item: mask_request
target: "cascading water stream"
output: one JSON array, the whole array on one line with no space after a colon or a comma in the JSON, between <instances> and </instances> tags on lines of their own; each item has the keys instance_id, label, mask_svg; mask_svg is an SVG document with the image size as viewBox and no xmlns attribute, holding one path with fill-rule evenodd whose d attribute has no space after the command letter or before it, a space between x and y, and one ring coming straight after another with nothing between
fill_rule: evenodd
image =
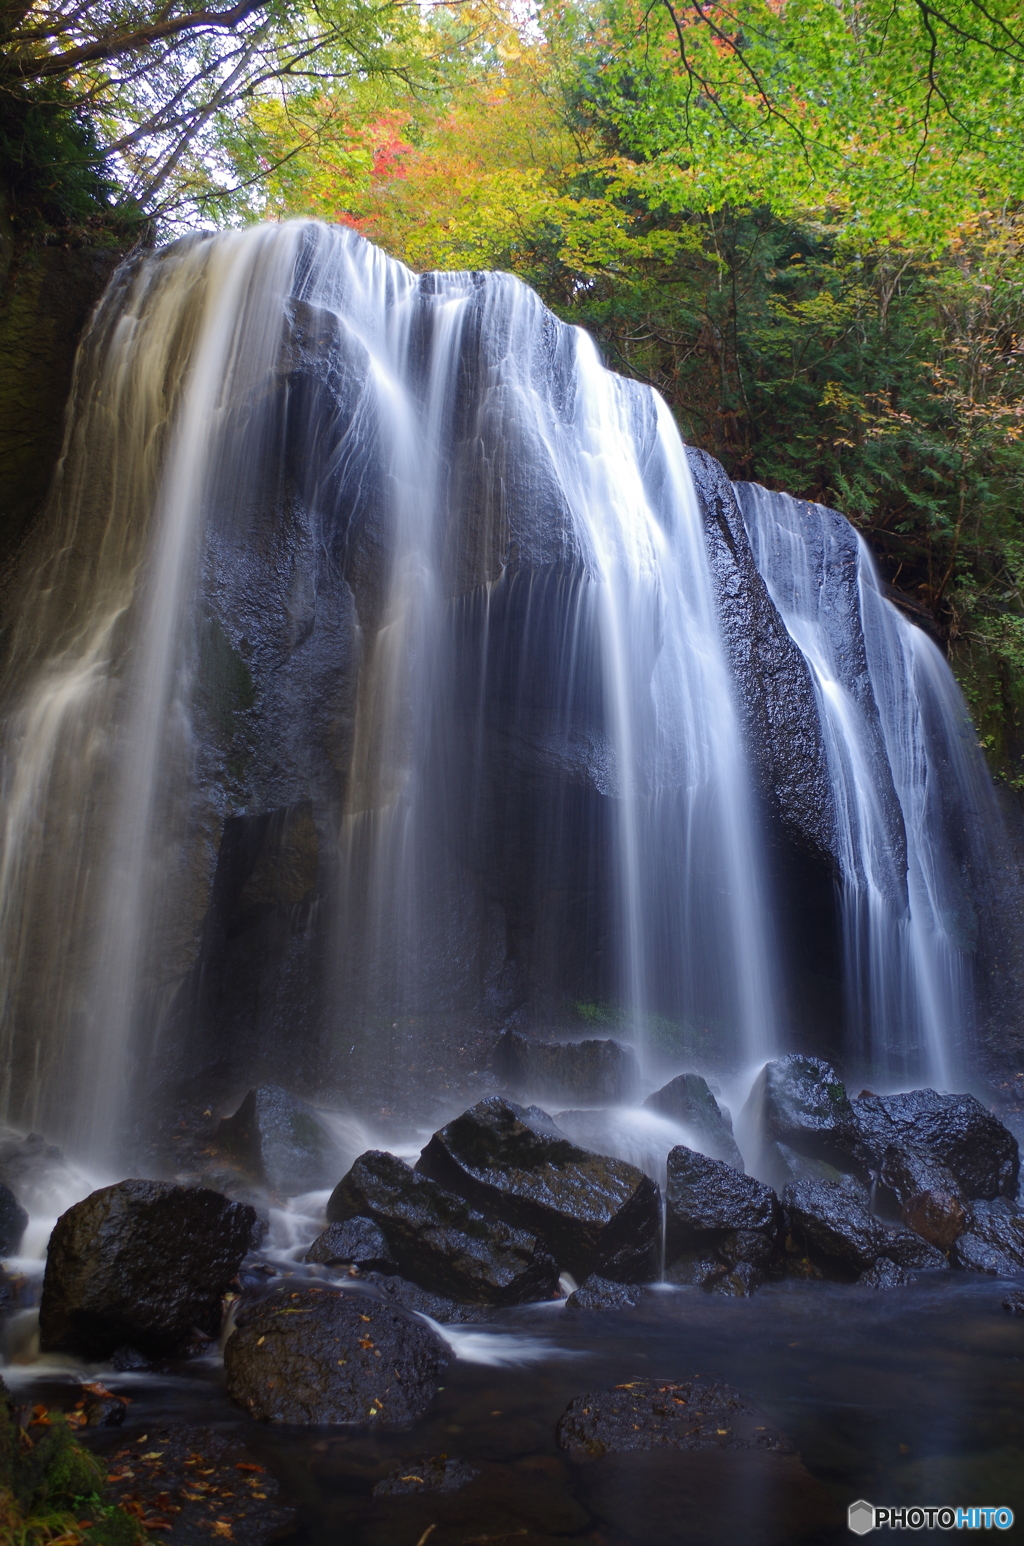
<instances>
[{"instance_id":1,"label":"cascading water stream","mask_svg":"<svg viewBox=\"0 0 1024 1546\"><path fill-rule=\"evenodd\" d=\"M817 694L839 821L848 1018L862 1065L888 1080L925 1079L946 1090L965 1076L973 1022L971 963L977 925L973 902L990 867L985 835L999 828L991 784L960 694L935 645L886 600L866 543L837 512L750 484L736 486L755 559L789 631L809 665Z\"/></svg>"},{"instance_id":2,"label":"cascading water stream","mask_svg":"<svg viewBox=\"0 0 1024 1546\"><path fill-rule=\"evenodd\" d=\"M0 859L6 1113L100 1159L121 1144L128 1111L155 1086L193 1078L228 1094L268 1076L347 1099L348 1057L381 1039L376 1091L431 1036L468 1025L564 1027L568 1007L632 1037L650 1061L741 1067L780 1050L788 972L774 928L748 717L725 646L706 518L670 411L652 391L604 370L588 337L560 323L511 275L413 274L344 229L297 223L190 240L136 261L115 278L81 349L65 456L49 510L10 594L3 687L5 825ZM840 516L812 575L806 540L750 489L741 496L762 573L816 681L846 882L852 1018L865 1027L864 1058L893 1073L922 1066L944 1081L969 1019L966 949L953 918L960 848L932 774L939 760L983 824L985 791L951 679L927 642L890 615L862 557L854 579ZM847 680L832 644L830 609L864 634L862 666Z\"/></svg>"}]
</instances>

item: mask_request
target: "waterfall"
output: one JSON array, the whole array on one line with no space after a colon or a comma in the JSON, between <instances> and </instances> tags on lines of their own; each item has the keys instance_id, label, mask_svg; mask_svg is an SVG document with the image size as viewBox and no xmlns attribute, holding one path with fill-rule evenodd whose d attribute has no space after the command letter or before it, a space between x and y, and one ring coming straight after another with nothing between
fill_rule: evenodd
<instances>
[{"instance_id":1,"label":"waterfall","mask_svg":"<svg viewBox=\"0 0 1024 1546\"><path fill-rule=\"evenodd\" d=\"M51 501L5 600L0 928L5 1113L99 1159L116 1154L153 1081L196 1075L232 1088L261 1076L344 1095L347 1053L385 1031L389 1057L451 1025L564 1027L570 1011L614 1028L653 1063L749 1064L784 1046L788 964L775 931L752 722L720 626L724 584L734 610L745 593L709 561L708 517L673 420L657 393L605 371L588 336L557 321L526 286L508 274L413 274L346 229L298 223L195 238L135 260L117 274L80 348L65 448ZM949 1080L970 1021L970 896L962 829L985 824L988 792L962 705L935 649L883 601L870 561L841 517L745 487L740 496L758 566L774 602L814 681L828 763L843 889L850 1017L868 1064ZM842 614L856 620L859 655L843 653Z\"/></svg>"},{"instance_id":2,"label":"waterfall","mask_svg":"<svg viewBox=\"0 0 1024 1546\"><path fill-rule=\"evenodd\" d=\"M985 843L998 826L992 786L961 696L935 644L885 599L875 564L863 539L837 512L750 484L739 484L737 493L758 567L791 635L808 663L814 681L839 820L842 919L848 1023L859 1062L884 1080L926 1080L945 1090L967 1075L973 1021L972 963L978 924L976 908L991 862Z\"/></svg>"}]
</instances>

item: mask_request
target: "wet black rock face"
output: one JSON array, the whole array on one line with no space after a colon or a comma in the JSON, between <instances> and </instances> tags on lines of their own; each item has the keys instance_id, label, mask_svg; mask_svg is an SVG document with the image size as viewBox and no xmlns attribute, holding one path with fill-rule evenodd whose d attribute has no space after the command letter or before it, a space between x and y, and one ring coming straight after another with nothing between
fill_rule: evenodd
<instances>
[{"instance_id":1,"label":"wet black rock face","mask_svg":"<svg viewBox=\"0 0 1024 1546\"><path fill-rule=\"evenodd\" d=\"M609 1038L560 1043L535 1040L509 1030L498 1041L493 1060L494 1072L509 1091L538 1097L597 1104L628 1102L635 1097L640 1083L639 1066L632 1050Z\"/></svg>"},{"instance_id":2,"label":"wet black rock face","mask_svg":"<svg viewBox=\"0 0 1024 1546\"><path fill-rule=\"evenodd\" d=\"M642 1281L652 1276L659 1237L658 1189L652 1180L631 1164L578 1148L539 1107L523 1108L498 1096L482 1101L433 1135L418 1161L417 1170L472 1200L477 1206L536 1234L563 1269L582 1282L592 1271L616 1281Z\"/></svg>"},{"instance_id":3,"label":"wet black rock face","mask_svg":"<svg viewBox=\"0 0 1024 1546\"><path fill-rule=\"evenodd\" d=\"M863 1168L865 1158L857 1118L847 1092L831 1064L820 1058L794 1054L767 1063L754 1082L745 1110L766 1146L776 1142L808 1158L832 1164L844 1171Z\"/></svg>"},{"instance_id":4,"label":"wet black rock face","mask_svg":"<svg viewBox=\"0 0 1024 1546\"><path fill-rule=\"evenodd\" d=\"M946 1254L912 1230L886 1225L886 1237L884 1247L884 1256L903 1268L932 1271L949 1269L949 1260Z\"/></svg>"},{"instance_id":5,"label":"wet black rock face","mask_svg":"<svg viewBox=\"0 0 1024 1546\"><path fill-rule=\"evenodd\" d=\"M440 1337L421 1321L366 1295L315 1287L296 1292L281 1291L243 1311L224 1351L228 1395L259 1421L302 1424L349 1423L401 1426L413 1421L427 1411L448 1363L448 1351Z\"/></svg>"},{"instance_id":6,"label":"wet black rock face","mask_svg":"<svg viewBox=\"0 0 1024 1546\"><path fill-rule=\"evenodd\" d=\"M764 1267L778 1246L782 1220L780 1204L772 1189L726 1164L680 1145L670 1151L667 1162L666 1209L666 1243L669 1260L694 1251L714 1257L732 1266L743 1260Z\"/></svg>"},{"instance_id":7,"label":"wet black rock face","mask_svg":"<svg viewBox=\"0 0 1024 1546\"><path fill-rule=\"evenodd\" d=\"M292 1196L334 1185L345 1164L335 1134L312 1106L277 1085L264 1085L249 1091L234 1115L219 1122L216 1142L251 1174L273 1191Z\"/></svg>"},{"instance_id":8,"label":"wet black rock face","mask_svg":"<svg viewBox=\"0 0 1024 1546\"><path fill-rule=\"evenodd\" d=\"M96 1191L59 1217L49 1242L40 1313L41 1348L76 1353L87 1358L103 1358L126 1342L142 1353L159 1356L179 1350L196 1331L213 1337L219 1329L222 1299L248 1250L255 1244L259 1229L255 1210L204 1188L132 1179Z\"/></svg>"},{"instance_id":9,"label":"wet black rock face","mask_svg":"<svg viewBox=\"0 0 1024 1546\"><path fill-rule=\"evenodd\" d=\"M644 1100L644 1107L677 1122L688 1124L696 1130L708 1156L725 1162L742 1173L745 1164L732 1132L731 1123L723 1114L705 1079L697 1073L682 1073Z\"/></svg>"},{"instance_id":10,"label":"wet black rock face","mask_svg":"<svg viewBox=\"0 0 1024 1546\"><path fill-rule=\"evenodd\" d=\"M382 1230L390 1252L401 1273L429 1291L461 1301L494 1305L511 1305L551 1297L557 1292L558 1267L536 1235L503 1220L488 1217L456 1194L384 1151L369 1151L360 1157L335 1189L328 1203L327 1218L333 1224L361 1217L372 1220Z\"/></svg>"},{"instance_id":11,"label":"wet black rock face","mask_svg":"<svg viewBox=\"0 0 1024 1546\"><path fill-rule=\"evenodd\" d=\"M353 1265L364 1271L377 1271L383 1273L397 1273L399 1268L381 1228L371 1218L353 1217L342 1223L332 1223L313 1243L304 1259L308 1263L327 1265Z\"/></svg>"},{"instance_id":12,"label":"wet black rock face","mask_svg":"<svg viewBox=\"0 0 1024 1546\"><path fill-rule=\"evenodd\" d=\"M642 1285L617 1283L593 1274L567 1298L565 1307L567 1311L589 1310L622 1310L635 1308L643 1302L648 1292Z\"/></svg>"},{"instance_id":13,"label":"wet black rock face","mask_svg":"<svg viewBox=\"0 0 1024 1546\"><path fill-rule=\"evenodd\" d=\"M1017 1207L1006 1199L1000 1198L991 1203L977 1202L973 1204L969 1228L956 1240L955 1253L958 1264L966 1268L1002 1277L1012 1276L1024 1270L1024 1216Z\"/></svg>"},{"instance_id":14,"label":"wet black rock face","mask_svg":"<svg viewBox=\"0 0 1024 1546\"><path fill-rule=\"evenodd\" d=\"M785 1187L782 1196L788 1232L798 1249L832 1274L852 1278L871 1268L886 1249L887 1232L879 1219L870 1213L870 1194L855 1178L847 1177L840 1182L803 1182Z\"/></svg>"},{"instance_id":15,"label":"wet black rock face","mask_svg":"<svg viewBox=\"0 0 1024 1546\"><path fill-rule=\"evenodd\" d=\"M9 1187L0 1182L0 1256L16 1255L28 1223L28 1214L21 1206L17 1198Z\"/></svg>"},{"instance_id":16,"label":"wet black rock face","mask_svg":"<svg viewBox=\"0 0 1024 1546\"><path fill-rule=\"evenodd\" d=\"M905 1286L914 1281L913 1274L905 1267L885 1256L881 1256L858 1280L858 1285L878 1291L882 1291Z\"/></svg>"},{"instance_id":17,"label":"wet black rock face","mask_svg":"<svg viewBox=\"0 0 1024 1546\"><path fill-rule=\"evenodd\" d=\"M974 1200L1016 1195L1019 1167L1017 1139L974 1097L967 1094L940 1094L928 1088L885 1097L867 1093L852 1104L863 1139L886 1186L904 1203L911 1195L939 1188Z\"/></svg>"},{"instance_id":18,"label":"wet black rock face","mask_svg":"<svg viewBox=\"0 0 1024 1546\"><path fill-rule=\"evenodd\" d=\"M686 1450L753 1449L792 1453L794 1447L768 1423L766 1418L731 1387L702 1380L679 1382L639 1379L611 1389L574 1398L559 1421L556 1432L558 1444L579 1459L595 1458L604 1454L667 1448Z\"/></svg>"}]
</instances>

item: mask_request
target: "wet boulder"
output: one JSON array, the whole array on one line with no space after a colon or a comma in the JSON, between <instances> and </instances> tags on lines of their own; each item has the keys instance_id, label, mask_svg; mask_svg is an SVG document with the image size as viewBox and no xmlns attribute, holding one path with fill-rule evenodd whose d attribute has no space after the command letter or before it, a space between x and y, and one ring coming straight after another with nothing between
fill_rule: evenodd
<instances>
[{"instance_id":1,"label":"wet boulder","mask_svg":"<svg viewBox=\"0 0 1024 1546\"><path fill-rule=\"evenodd\" d=\"M949 1269L949 1261L945 1252L935 1246L911 1229L885 1224L886 1237L883 1252L884 1256L902 1268L933 1271Z\"/></svg>"},{"instance_id":2,"label":"wet boulder","mask_svg":"<svg viewBox=\"0 0 1024 1546\"><path fill-rule=\"evenodd\" d=\"M872 1267L886 1248L887 1232L881 1222L870 1211L870 1197L867 1190L851 1176L840 1182L801 1182L785 1187L782 1196L788 1233L796 1248L833 1275L852 1279Z\"/></svg>"},{"instance_id":3,"label":"wet boulder","mask_svg":"<svg viewBox=\"0 0 1024 1546\"><path fill-rule=\"evenodd\" d=\"M566 1311L591 1310L624 1310L638 1307L648 1295L649 1291L642 1285L618 1283L592 1273L583 1284L568 1296L565 1305Z\"/></svg>"},{"instance_id":4,"label":"wet boulder","mask_svg":"<svg viewBox=\"0 0 1024 1546\"><path fill-rule=\"evenodd\" d=\"M1024 1214L1005 1198L990 1203L978 1202L973 1205L968 1229L956 1240L955 1257L960 1267L1001 1277L1012 1276L1024 1271Z\"/></svg>"},{"instance_id":5,"label":"wet boulder","mask_svg":"<svg viewBox=\"0 0 1024 1546\"><path fill-rule=\"evenodd\" d=\"M29 1220L27 1213L9 1187L0 1182L0 1256L16 1255Z\"/></svg>"},{"instance_id":6,"label":"wet boulder","mask_svg":"<svg viewBox=\"0 0 1024 1546\"><path fill-rule=\"evenodd\" d=\"M367 1295L313 1287L294 1292L283 1289L242 1312L224 1350L227 1394L259 1421L311 1425L343 1423L403 1426L422 1416L431 1403L449 1360L448 1348L429 1326L399 1309Z\"/></svg>"},{"instance_id":7,"label":"wet boulder","mask_svg":"<svg viewBox=\"0 0 1024 1546\"><path fill-rule=\"evenodd\" d=\"M310 1105L277 1085L264 1085L249 1091L233 1116L223 1119L217 1127L217 1144L272 1191L289 1197L332 1186L347 1163L337 1137L321 1115Z\"/></svg>"},{"instance_id":8,"label":"wet boulder","mask_svg":"<svg viewBox=\"0 0 1024 1546\"><path fill-rule=\"evenodd\" d=\"M811 1159L827 1162L841 1171L864 1170L865 1156L855 1112L844 1085L830 1064L821 1058L792 1054L766 1063L755 1081L744 1110L765 1149L775 1142Z\"/></svg>"},{"instance_id":9,"label":"wet boulder","mask_svg":"<svg viewBox=\"0 0 1024 1546\"><path fill-rule=\"evenodd\" d=\"M558 1422L556 1433L558 1445L577 1459L592 1459L603 1455L666 1448L684 1450L753 1449L792 1453L793 1447L752 1404L730 1387L700 1379L681 1381L640 1379L606 1390L574 1397Z\"/></svg>"},{"instance_id":10,"label":"wet boulder","mask_svg":"<svg viewBox=\"0 0 1024 1546\"><path fill-rule=\"evenodd\" d=\"M499 1040L493 1058L494 1073L509 1091L547 1099L595 1104L628 1103L636 1097L640 1083L639 1067L633 1051L610 1038L592 1038L577 1042L553 1042L536 1040L509 1030Z\"/></svg>"},{"instance_id":11,"label":"wet boulder","mask_svg":"<svg viewBox=\"0 0 1024 1546\"><path fill-rule=\"evenodd\" d=\"M742 1172L745 1164L732 1132L731 1121L724 1115L705 1079L697 1073L682 1073L644 1100L644 1107L676 1122L690 1126L699 1137L703 1151L711 1157L727 1163Z\"/></svg>"},{"instance_id":12,"label":"wet boulder","mask_svg":"<svg viewBox=\"0 0 1024 1546\"><path fill-rule=\"evenodd\" d=\"M732 1266L743 1260L759 1266L767 1265L780 1243L782 1216L779 1200L771 1188L726 1164L679 1144L670 1151L667 1161L666 1206L666 1252L670 1261L686 1252L704 1253Z\"/></svg>"},{"instance_id":13,"label":"wet boulder","mask_svg":"<svg viewBox=\"0 0 1024 1546\"><path fill-rule=\"evenodd\" d=\"M913 1275L908 1268L885 1256L880 1256L872 1266L863 1273L857 1281L859 1286L879 1291L903 1287L914 1281Z\"/></svg>"},{"instance_id":14,"label":"wet boulder","mask_svg":"<svg viewBox=\"0 0 1024 1546\"><path fill-rule=\"evenodd\" d=\"M914 1193L907 1198L901 1210L901 1218L905 1225L933 1246L947 1252L968 1225L969 1210L957 1192L944 1185L935 1185L927 1189Z\"/></svg>"},{"instance_id":15,"label":"wet boulder","mask_svg":"<svg viewBox=\"0 0 1024 1546\"><path fill-rule=\"evenodd\" d=\"M41 1349L76 1353L87 1358L104 1358L124 1343L153 1356L172 1353L186 1345L197 1331L211 1338L219 1332L222 1300L260 1228L254 1210L207 1189L131 1179L98 1190L60 1216L50 1237L40 1310Z\"/></svg>"},{"instance_id":16,"label":"wet boulder","mask_svg":"<svg viewBox=\"0 0 1024 1546\"><path fill-rule=\"evenodd\" d=\"M1019 1166L1018 1144L1012 1133L974 1097L967 1094L940 1094L928 1088L890 1096L878 1096L866 1091L853 1105L862 1138L883 1181L903 1203L911 1196L929 1190L945 1190L969 1199L1016 1195Z\"/></svg>"},{"instance_id":17,"label":"wet boulder","mask_svg":"<svg viewBox=\"0 0 1024 1546\"><path fill-rule=\"evenodd\" d=\"M720 1297L749 1297L765 1282L765 1275L762 1269L752 1262L740 1259L730 1266L726 1266L725 1271L710 1278L702 1286L707 1293Z\"/></svg>"},{"instance_id":18,"label":"wet boulder","mask_svg":"<svg viewBox=\"0 0 1024 1546\"><path fill-rule=\"evenodd\" d=\"M377 1223L402 1274L433 1293L472 1303L507 1305L553 1297L557 1292L558 1266L535 1233L477 1210L466 1199L384 1151L368 1151L357 1160L332 1193L326 1215L332 1225L363 1217Z\"/></svg>"},{"instance_id":19,"label":"wet boulder","mask_svg":"<svg viewBox=\"0 0 1024 1546\"><path fill-rule=\"evenodd\" d=\"M1024 1290L1015 1289L1010 1291L1002 1301L1002 1308L1008 1313L1024 1317Z\"/></svg>"},{"instance_id":20,"label":"wet boulder","mask_svg":"<svg viewBox=\"0 0 1024 1546\"><path fill-rule=\"evenodd\" d=\"M332 1223L319 1235L305 1255L305 1263L328 1265L353 1265L363 1271L398 1272L399 1268L380 1226L372 1218L354 1217L340 1223Z\"/></svg>"},{"instance_id":21,"label":"wet boulder","mask_svg":"<svg viewBox=\"0 0 1024 1546\"><path fill-rule=\"evenodd\" d=\"M563 1270L582 1282L592 1271L619 1282L642 1281L653 1274L660 1233L658 1188L650 1178L629 1163L579 1148L537 1107L523 1108L500 1097L489 1097L435 1133L417 1161L417 1170L463 1195L480 1208L538 1236Z\"/></svg>"}]
</instances>

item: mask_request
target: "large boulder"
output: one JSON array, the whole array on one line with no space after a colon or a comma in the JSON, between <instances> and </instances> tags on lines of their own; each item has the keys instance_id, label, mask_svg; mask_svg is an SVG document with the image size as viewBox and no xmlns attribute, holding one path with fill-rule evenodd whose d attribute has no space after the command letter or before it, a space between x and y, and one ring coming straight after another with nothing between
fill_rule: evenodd
<instances>
[{"instance_id":1,"label":"large boulder","mask_svg":"<svg viewBox=\"0 0 1024 1546\"><path fill-rule=\"evenodd\" d=\"M884 1183L902 1203L925 1191L942 1190L973 1200L1016 1196L1020 1157L1016 1138L975 1097L968 1094L940 1094L929 1088L888 1096L878 1096L866 1091L853 1105L861 1136Z\"/></svg>"},{"instance_id":2,"label":"large boulder","mask_svg":"<svg viewBox=\"0 0 1024 1546\"><path fill-rule=\"evenodd\" d=\"M516 1226L535 1232L563 1269L581 1281L594 1272L617 1281L642 1281L653 1273L660 1232L658 1186L640 1170L626 1162L580 1149L537 1107L523 1108L500 1097L489 1097L435 1133L421 1155L416 1168Z\"/></svg>"},{"instance_id":3,"label":"large boulder","mask_svg":"<svg viewBox=\"0 0 1024 1546\"><path fill-rule=\"evenodd\" d=\"M842 1171L863 1170L866 1157L861 1142L856 1114L844 1086L832 1066L821 1058L792 1054L766 1063L755 1081L743 1112L765 1151L775 1142L812 1159L835 1165Z\"/></svg>"},{"instance_id":4,"label":"large boulder","mask_svg":"<svg viewBox=\"0 0 1024 1546\"><path fill-rule=\"evenodd\" d=\"M16 1255L28 1223L28 1214L21 1206L17 1198L9 1187L0 1182L0 1256Z\"/></svg>"},{"instance_id":5,"label":"large boulder","mask_svg":"<svg viewBox=\"0 0 1024 1546\"><path fill-rule=\"evenodd\" d=\"M766 1421L753 1405L730 1387L700 1379L685 1381L638 1379L608 1390L585 1394L572 1400L557 1424L556 1435L559 1446L578 1458L596 1458L607 1453L621 1453L667 1448L684 1450L753 1449L792 1453L794 1447Z\"/></svg>"},{"instance_id":6,"label":"large boulder","mask_svg":"<svg viewBox=\"0 0 1024 1546\"><path fill-rule=\"evenodd\" d=\"M247 1251L259 1241L259 1226L255 1210L207 1189L132 1178L98 1190L60 1216L50 1237L40 1310L41 1349L75 1353L87 1358L104 1358L124 1343L155 1356L174 1352L186 1344L195 1331L215 1337L220 1327L222 1296L230 1286Z\"/></svg>"},{"instance_id":7,"label":"large boulder","mask_svg":"<svg viewBox=\"0 0 1024 1546\"><path fill-rule=\"evenodd\" d=\"M727 1164L680 1145L670 1151L667 1162L666 1203L666 1254L670 1261L686 1254L701 1260L710 1256L733 1266L742 1260L763 1269L770 1261L779 1243L783 1213L773 1189Z\"/></svg>"},{"instance_id":8,"label":"large boulder","mask_svg":"<svg viewBox=\"0 0 1024 1546\"><path fill-rule=\"evenodd\" d=\"M228 1395L259 1421L295 1424L380 1424L399 1427L415 1420L428 1409L449 1360L448 1349L435 1332L421 1321L368 1295L311 1287L295 1292L286 1288L242 1311L224 1351Z\"/></svg>"},{"instance_id":9,"label":"large boulder","mask_svg":"<svg viewBox=\"0 0 1024 1546\"><path fill-rule=\"evenodd\" d=\"M493 1305L509 1305L552 1297L557 1292L558 1266L537 1235L503 1220L485 1216L462 1197L385 1151L368 1151L357 1160L332 1193L326 1215L333 1225L357 1218L370 1219L379 1226L400 1272L430 1291L462 1301Z\"/></svg>"},{"instance_id":10,"label":"large boulder","mask_svg":"<svg viewBox=\"0 0 1024 1546\"><path fill-rule=\"evenodd\" d=\"M973 1205L968 1229L957 1238L955 1249L956 1260L961 1267L1002 1277L1011 1276L1024 1272L1024 1215L1015 1204L1001 1198L991 1203L978 1202Z\"/></svg>"},{"instance_id":11,"label":"large boulder","mask_svg":"<svg viewBox=\"0 0 1024 1546\"><path fill-rule=\"evenodd\" d=\"M885 1254L888 1234L881 1221L870 1212L870 1195L854 1177L846 1177L840 1182L801 1182L785 1187L782 1196L789 1235L798 1249L833 1275L852 1279L872 1267L881 1255Z\"/></svg>"},{"instance_id":12,"label":"large boulder","mask_svg":"<svg viewBox=\"0 0 1024 1546\"><path fill-rule=\"evenodd\" d=\"M234 1115L220 1121L217 1131L217 1144L272 1191L291 1196L332 1186L347 1163L337 1136L314 1108L278 1085L263 1085L249 1091Z\"/></svg>"},{"instance_id":13,"label":"large boulder","mask_svg":"<svg viewBox=\"0 0 1024 1546\"><path fill-rule=\"evenodd\" d=\"M703 1151L711 1157L725 1162L740 1171L744 1171L744 1162L733 1134L731 1123L724 1115L705 1079L697 1073L682 1073L644 1100L644 1107L694 1129Z\"/></svg>"},{"instance_id":14,"label":"large boulder","mask_svg":"<svg viewBox=\"0 0 1024 1546\"><path fill-rule=\"evenodd\" d=\"M633 1051L610 1038L592 1038L577 1042L553 1042L534 1040L514 1031L507 1031L499 1040L493 1058L494 1070L509 1091L538 1097L594 1104L629 1103L638 1092L640 1080L639 1066Z\"/></svg>"}]
</instances>

